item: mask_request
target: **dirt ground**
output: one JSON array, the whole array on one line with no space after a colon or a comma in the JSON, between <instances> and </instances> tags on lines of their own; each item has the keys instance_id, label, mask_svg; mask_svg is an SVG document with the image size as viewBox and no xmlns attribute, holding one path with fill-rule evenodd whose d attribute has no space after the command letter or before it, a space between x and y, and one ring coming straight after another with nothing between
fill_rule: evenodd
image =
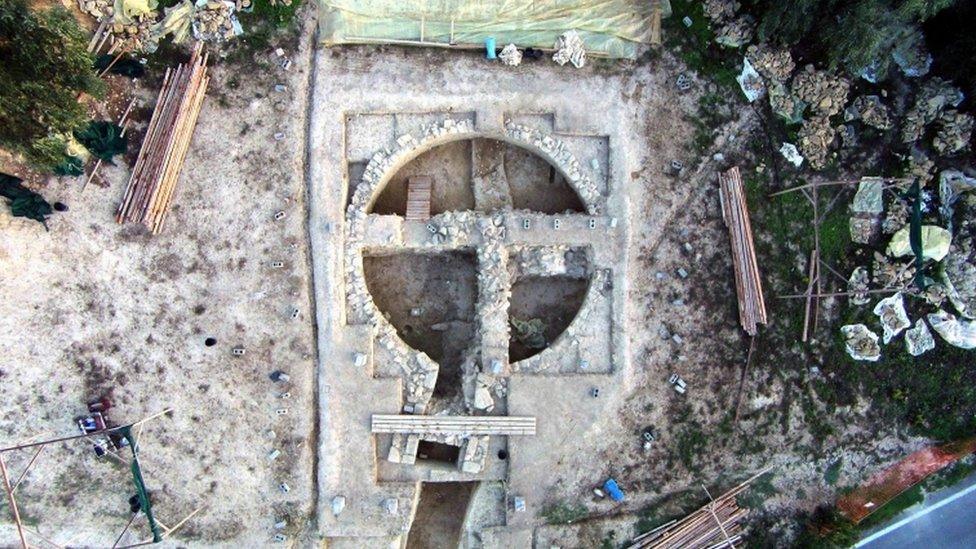
<instances>
[{"instance_id":1,"label":"dirt ground","mask_svg":"<svg viewBox=\"0 0 976 549\"><path fill-rule=\"evenodd\" d=\"M0 370L0 445L77 433L73 418L85 412L86 402L108 395L116 405L109 417L120 425L169 408L173 412L146 425L140 440L141 462L159 520L170 527L197 506L204 507L176 536L181 542L212 546L262 545L271 541L275 522L287 520L283 533L292 538L305 533L313 506L314 364L307 250L304 174L305 117L312 14L308 10L301 41L282 45L294 62L289 72L278 67L273 49L258 52L246 68L217 61L170 216L160 236L149 236L140 227L116 225L113 218L148 117L139 118L126 158L100 170L107 187L92 183L82 193L82 178L51 179L42 191L49 202L62 201L71 209L50 219L48 232L40 224L10 218L6 207L0 213L0 353L4 356ZM128 521L128 499L134 492L130 476L118 462L97 458L83 441L47 447L17 492L21 516L30 528L60 544L110 546ZM134 86L144 114L155 97L154 73ZM3 501L0 545L9 546L17 538ZM18 475L32 455L26 451L5 456L12 475ZM134 543L149 535L143 518L138 518L121 543ZM268 376L277 369L290 375L288 383L273 383ZM247 349L243 357L231 353L236 346ZM271 261L284 261L284 268L271 268ZM203 344L208 336L217 339L213 347Z\"/></svg>"},{"instance_id":2,"label":"dirt ground","mask_svg":"<svg viewBox=\"0 0 976 549\"><path fill-rule=\"evenodd\" d=\"M78 179L50 180L43 194L71 208L49 220L50 231L0 210L0 352L4 358L0 371L0 444L71 434L86 402L109 394L116 405L111 418L123 424L171 407L173 413L146 425L141 443L142 463L160 519L168 526L199 505L204 509L175 537L194 546L262 546L272 541L274 523L285 518L288 539L307 539L315 506L315 347L306 201L306 145L313 10L302 11L301 41L284 45L294 64L284 72L270 47L243 66L218 61L167 226L156 238L112 220L132 159L101 169L106 186L90 185L83 193ZM570 470L550 502L579 502L597 518L545 534L565 547L597 545L610 530L626 540L637 517L652 520L685 511L700 502L699 483L724 487L768 464L776 467L757 504L774 516L811 508L830 499L835 489L823 473L842 456L841 484L855 482L877 467L925 443L867 422L868 402L823 418L836 428L824 451L804 418L815 411L784 397L784 376L812 376L757 355L747 375L739 423L731 423L749 343L738 326L727 237L718 206L715 171L737 162L750 163L759 120L751 109L739 108L709 136L711 144L702 152L692 148L701 95L715 92L713 84L695 79L692 91L679 95L672 82L684 68L668 52L633 63L595 62L580 74L605 77L606 86L586 88L592 94L614 93L635 114L644 147L634 159L626 185L631 201L630 335L637 390L621 397L619 414L606 419L605 450L591 457L593 468L616 477L629 496L621 508L591 499L589 487L601 480ZM61 544L110 545L128 520L127 501L132 492L124 467L96 458L84 443L63 443L47 449L17 492L24 523ZM345 48L322 54L341 58L329 66L367 72L378 59L399 70L429 70L432 85L441 85L452 53L373 48ZM435 212L474 202L465 187L435 199ZM401 200L403 183L395 181L375 208L385 213ZM0 504L0 546L16 539L4 502ZM665 382L673 371L688 381L689 393L677 396ZM659 436L649 454L640 449L640 431L652 426ZM8 456L8 467L17 475L31 455ZM555 186L563 183L529 165L524 171ZM126 541L142 539L148 528L137 520ZM136 84L140 98L152 100L151 80ZM459 143L445 153L470 159L470 149ZM289 383L273 383L268 376L277 369L289 373ZM670 161L682 160L687 167L680 175L671 174ZM633 519L604 525L602 517L627 515ZM790 319L772 317L770 330ZM529 65L510 77L528 77ZM233 356L234 347L246 347L245 356ZM520 150L505 153L517 163Z\"/></svg>"}]
</instances>

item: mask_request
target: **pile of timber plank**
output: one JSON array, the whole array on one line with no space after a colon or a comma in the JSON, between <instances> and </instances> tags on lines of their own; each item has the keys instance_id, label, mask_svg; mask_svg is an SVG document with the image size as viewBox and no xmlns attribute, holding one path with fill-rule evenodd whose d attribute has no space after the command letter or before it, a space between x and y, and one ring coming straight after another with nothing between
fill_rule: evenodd
<instances>
[{"instance_id":1,"label":"pile of timber plank","mask_svg":"<svg viewBox=\"0 0 976 549\"><path fill-rule=\"evenodd\" d=\"M490 435L531 436L536 434L536 418L521 416L449 416L397 415L373 414L371 420L371 433L380 433L459 435Z\"/></svg>"},{"instance_id":2,"label":"pile of timber plank","mask_svg":"<svg viewBox=\"0 0 976 549\"><path fill-rule=\"evenodd\" d=\"M734 547L736 543L742 539L742 520L749 511L738 506L736 499L755 479L769 471L768 467L744 482L728 491L691 514L635 538L629 548L634 549L688 549Z\"/></svg>"},{"instance_id":3,"label":"pile of timber plank","mask_svg":"<svg viewBox=\"0 0 976 549\"><path fill-rule=\"evenodd\" d=\"M175 70L167 69L157 102L125 193L117 212L116 219L118 223L132 222L145 224L155 235L159 233L166 218L190 143L210 78L207 73L207 55L201 55L202 47L199 42L194 48L188 65L179 65Z\"/></svg>"},{"instance_id":4,"label":"pile of timber plank","mask_svg":"<svg viewBox=\"0 0 976 549\"><path fill-rule=\"evenodd\" d=\"M757 332L757 324L767 324L767 316L748 212L742 181L737 166L719 175L719 190L723 219L729 231L732 250L734 274L738 303L740 322L744 330L751 336L755 336Z\"/></svg>"}]
</instances>

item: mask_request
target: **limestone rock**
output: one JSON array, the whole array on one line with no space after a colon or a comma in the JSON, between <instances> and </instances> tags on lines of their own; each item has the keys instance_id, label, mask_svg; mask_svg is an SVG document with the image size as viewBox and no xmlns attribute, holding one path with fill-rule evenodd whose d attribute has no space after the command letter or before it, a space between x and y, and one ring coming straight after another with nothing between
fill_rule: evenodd
<instances>
[{"instance_id":1,"label":"limestone rock","mask_svg":"<svg viewBox=\"0 0 976 549\"><path fill-rule=\"evenodd\" d=\"M943 280L948 298L959 313L966 318L976 318L976 256L974 256L974 237L968 234L961 237L952 245L944 262Z\"/></svg>"},{"instance_id":2,"label":"limestone rock","mask_svg":"<svg viewBox=\"0 0 976 549\"><path fill-rule=\"evenodd\" d=\"M585 45L582 39L575 30L569 30L558 37L555 44L556 51L553 56L553 60L560 65L564 65L569 61L577 68L582 68L585 64L586 58Z\"/></svg>"},{"instance_id":3,"label":"limestone rock","mask_svg":"<svg viewBox=\"0 0 976 549\"><path fill-rule=\"evenodd\" d=\"M832 116L841 112L845 105L851 84L848 80L827 71L819 71L814 69L813 65L808 65L793 79L792 92L800 99L809 104L813 111L821 115Z\"/></svg>"},{"instance_id":4,"label":"limestone rock","mask_svg":"<svg viewBox=\"0 0 976 549\"><path fill-rule=\"evenodd\" d=\"M522 52L518 50L515 44L507 44L502 50L498 57L505 64L511 66L519 66L522 60Z\"/></svg>"},{"instance_id":5,"label":"limestone rock","mask_svg":"<svg viewBox=\"0 0 976 549\"><path fill-rule=\"evenodd\" d=\"M923 258L940 261L948 254L951 241L951 235L946 229L933 225L922 225L921 229L922 247ZM909 237L910 226L905 226L894 234L887 249L887 253L893 257L914 256Z\"/></svg>"}]
</instances>

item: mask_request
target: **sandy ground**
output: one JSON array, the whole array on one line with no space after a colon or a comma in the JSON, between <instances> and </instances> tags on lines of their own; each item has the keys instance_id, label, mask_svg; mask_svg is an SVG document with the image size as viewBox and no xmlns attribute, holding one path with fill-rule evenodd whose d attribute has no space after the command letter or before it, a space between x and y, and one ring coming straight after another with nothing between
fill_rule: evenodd
<instances>
[{"instance_id":1,"label":"sandy ground","mask_svg":"<svg viewBox=\"0 0 976 549\"><path fill-rule=\"evenodd\" d=\"M128 179L129 161L103 170L107 188L91 185L82 193L79 179L52 180L43 192L50 201L66 202L71 211L51 217L49 233L39 224L9 217L6 207L0 213L0 353L4 357L0 369L0 437L3 447L25 439L75 434L74 417L84 412L87 401L109 394L117 406L109 416L122 424L171 407L173 414L146 424L141 441L141 460L159 519L169 527L197 506L205 507L176 537L182 541L217 546L261 545L271 541L273 523L287 519L286 536L304 534L313 504L314 356L309 288L303 164L310 32L308 25L299 49L288 48L294 63L288 72L274 64L273 51L260 52L246 71L217 63L171 213L161 236L148 236L140 227L115 225L114 212ZM125 469L110 460L97 460L84 441L49 446L17 492L22 517L31 528L62 544L110 546L128 519L128 498L134 491ZM4 507L0 545L9 546L17 538ZM144 519L139 518L122 542L136 542L148 534ZM31 454L7 454L11 474L17 477ZM268 376L274 369L289 373L290 382L274 384ZM245 347L245 356L233 356L233 347ZM208 336L218 339L213 347L203 345ZM287 86L286 92L274 92L276 82ZM271 261L284 261L284 268L271 268ZM273 461L267 456L276 448L281 454ZM139 95L153 96L143 83ZM274 221L276 211L285 211L283 220Z\"/></svg>"}]
</instances>

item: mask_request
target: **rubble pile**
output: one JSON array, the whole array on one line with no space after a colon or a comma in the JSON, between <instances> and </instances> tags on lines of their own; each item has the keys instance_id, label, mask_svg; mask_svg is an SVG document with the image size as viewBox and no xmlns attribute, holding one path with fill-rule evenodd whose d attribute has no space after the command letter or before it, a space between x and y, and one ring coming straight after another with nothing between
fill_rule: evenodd
<instances>
[{"instance_id":1,"label":"rubble pile","mask_svg":"<svg viewBox=\"0 0 976 549\"><path fill-rule=\"evenodd\" d=\"M111 17L115 14L114 0L85 0L79 4L80 10L100 20L104 17Z\"/></svg>"},{"instance_id":2,"label":"rubble pile","mask_svg":"<svg viewBox=\"0 0 976 549\"><path fill-rule=\"evenodd\" d=\"M749 15L743 15L734 20L724 24L716 31L716 36L715 41L722 46L737 48L749 43L753 37L756 24L755 20Z\"/></svg>"},{"instance_id":3,"label":"rubble pile","mask_svg":"<svg viewBox=\"0 0 976 549\"><path fill-rule=\"evenodd\" d=\"M703 13L713 22L718 23L726 22L734 18L741 6L737 0L703 0Z\"/></svg>"},{"instance_id":4,"label":"rubble pile","mask_svg":"<svg viewBox=\"0 0 976 549\"><path fill-rule=\"evenodd\" d=\"M935 162L930 159L925 153L919 150L913 150L910 156L906 175L918 180L920 185L924 187L931 179L936 167ZM907 190L908 186L907 181L898 186L902 190Z\"/></svg>"},{"instance_id":5,"label":"rubble pile","mask_svg":"<svg viewBox=\"0 0 976 549\"><path fill-rule=\"evenodd\" d=\"M827 115L813 117L804 121L798 133L798 147L813 169L821 169L826 166L830 147L834 140L837 131L831 125Z\"/></svg>"},{"instance_id":6,"label":"rubble pile","mask_svg":"<svg viewBox=\"0 0 976 549\"><path fill-rule=\"evenodd\" d=\"M950 107L957 107L962 101L964 97L961 91L946 80L935 77L925 83L918 92L915 102L906 114L902 126L902 141L906 143L914 142L920 139L924 133L925 127L935 121L944 110Z\"/></svg>"},{"instance_id":7,"label":"rubble pile","mask_svg":"<svg viewBox=\"0 0 976 549\"><path fill-rule=\"evenodd\" d=\"M788 49L777 49L765 44L751 45L746 51L746 56L756 70L764 77L774 82L785 83L795 70L796 66Z\"/></svg>"},{"instance_id":8,"label":"rubble pile","mask_svg":"<svg viewBox=\"0 0 976 549\"><path fill-rule=\"evenodd\" d=\"M214 42L219 42L231 39L241 33L241 28L236 18L235 11L236 7L235 3L227 0L210 0L204 5L193 11L192 20L193 36L199 40Z\"/></svg>"},{"instance_id":9,"label":"rubble pile","mask_svg":"<svg viewBox=\"0 0 976 549\"><path fill-rule=\"evenodd\" d=\"M879 96L876 95L858 96L845 111L845 121L860 120L867 125L882 130L887 130L891 129L893 125L888 108L881 103Z\"/></svg>"},{"instance_id":10,"label":"rubble pile","mask_svg":"<svg viewBox=\"0 0 976 549\"><path fill-rule=\"evenodd\" d=\"M139 16L131 20L130 24L123 24L117 21L111 26L111 31L119 48L123 51L136 51L150 53L154 52L158 47L158 37L154 31L156 21L155 12L151 15Z\"/></svg>"},{"instance_id":11,"label":"rubble pile","mask_svg":"<svg viewBox=\"0 0 976 549\"><path fill-rule=\"evenodd\" d=\"M834 75L827 71L819 71L814 69L813 65L808 65L793 79L792 92L800 99L807 103L815 113L827 116L831 116L840 113L846 103L851 83L847 79Z\"/></svg>"},{"instance_id":12,"label":"rubble pile","mask_svg":"<svg viewBox=\"0 0 976 549\"><path fill-rule=\"evenodd\" d=\"M952 155L963 151L968 145L972 136L974 124L974 119L972 115L959 112L954 109L943 112L939 118L939 129L933 141L933 146L940 155Z\"/></svg>"}]
</instances>

